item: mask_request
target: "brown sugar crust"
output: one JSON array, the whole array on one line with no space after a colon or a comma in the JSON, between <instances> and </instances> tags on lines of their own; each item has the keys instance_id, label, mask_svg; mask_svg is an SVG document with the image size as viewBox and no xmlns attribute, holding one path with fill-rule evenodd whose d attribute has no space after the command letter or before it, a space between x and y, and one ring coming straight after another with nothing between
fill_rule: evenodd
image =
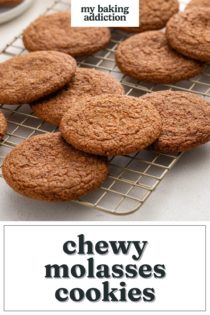
<instances>
[{"instance_id":1,"label":"brown sugar crust","mask_svg":"<svg viewBox=\"0 0 210 315\"><path fill-rule=\"evenodd\" d=\"M206 7L204 8L210 7L210 1L208 0L191 0L187 6L186 5L186 9L189 9L193 7L201 6Z\"/></svg>"},{"instance_id":2,"label":"brown sugar crust","mask_svg":"<svg viewBox=\"0 0 210 315\"><path fill-rule=\"evenodd\" d=\"M79 56L90 55L106 47L111 39L111 31L107 28L102 28L96 27L92 28L88 27L75 28L71 28L70 23L70 13L63 11L65 12L61 12L41 17L36 20L24 31L23 35L23 39L25 46L29 51L46 50L54 50L63 52L71 55L76 57Z\"/></svg>"},{"instance_id":3,"label":"brown sugar crust","mask_svg":"<svg viewBox=\"0 0 210 315\"><path fill-rule=\"evenodd\" d=\"M32 105L32 109L35 115L47 122L52 124L58 126L64 114L70 109L72 105L76 104L85 97L90 96L94 96L103 94L107 94L120 95L124 94L124 90L120 82L115 79L110 75L93 69L83 68L77 68L76 74L72 81L63 89L55 94L37 102Z\"/></svg>"},{"instance_id":4,"label":"brown sugar crust","mask_svg":"<svg viewBox=\"0 0 210 315\"><path fill-rule=\"evenodd\" d=\"M17 192L23 195L34 199L50 201L64 201L77 199L83 195L99 187L106 178L108 173L107 161L102 158L86 154L76 150L65 142L59 133L51 133L33 137L18 145L6 158L3 164L3 175L8 184Z\"/></svg>"},{"instance_id":5,"label":"brown sugar crust","mask_svg":"<svg viewBox=\"0 0 210 315\"><path fill-rule=\"evenodd\" d=\"M1 141L4 136L6 132L7 128L7 122L5 117L3 113L1 111L0 114L0 139Z\"/></svg>"},{"instance_id":6,"label":"brown sugar crust","mask_svg":"<svg viewBox=\"0 0 210 315\"><path fill-rule=\"evenodd\" d=\"M169 19L175 14L179 11L179 4L177 0L140 0L140 27L129 27L121 28L122 30L130 32L142 32L152 30L158 30L164 28Z\"/></svg>"},{"instance_id":7,"label":"brown sugar crust","mask_svg":"<svg viewBox=\"0 0 210 315\"><path fill-rule=\"evenodd\" d=\"M176 153L189 150L207 142L210 140L210 104L202 98L194 94L185 92L165 91L156 92L143 96L142 98L151 102L159 112L162 120L162 132L159 138L152 146L154 150L166 153Z\"/></svg>"},{"instance_id":8,"label":"brown sugar crust","mask_svg":"<svg viewBox=\"0 0 210 315\"><path fill-rule=\"evenodd\" d=\"M156 83L171 83L190 78L198 74L202 71L203 67L202 63L193 60L183 56L171 49L168 45L166 37L164 33L159 31L151 31L135 35L126 40L119 45L116 54L116 61L118 66L122 72L138 80L144 80Z\"/></svg>"},{"instance_id":9,"label":"brown sugar crust","mask_svg":"<svg viewBox=\"0 0 210 315\"><path fill-rule=\"evenodd\" d=\"M107 156L116 155L123 155L135 152L143 149L155 141L159 137L161 130L161 122L160 115L151 103L138 98L123 96L103 95L84 99L78 106L74 106L64 115L60 125L60 130L64 138L71 144L78 149L90 153Z\"/></svg>"},{"instance_id":10,"label":"brown sugar crust","mask_svg":"<svg viewBox=\"0 0 210 315\"><path fill-rule=\"evenodd\" d=\"M50 51L46 52L35 52L20 56L14 57L7 61L0 64L0 103L15 104L20 104L29 103L56 91L66 85L71 79L75 73L76 69L76 62L72 57L62 53Z\"/></svg>"},{"instance_id":11,"label":"brown sugar crust","mask_svg":"<svg viewBox=\"0 0 210 315\"><path fill-rule=\"evenodd\" d=\"M167 27L166 35L170 45L176 50L184 55L198 60L205 61L210 61L210 39L209 41L210 33L210 8L198 7L200 8L194 7L172 17L170 21L168 22Z\"/></svg>"},{"instance_id":12,"label":"brown sugar crust","mask_svg":"<svg viewBox=\"0 0 210 315\"><path fill-rule=\"evenodd\" d=\"M0 0L0 6L14 6L21 3L22 2L24 1L22 0Z\"/></svg>"}]
</instances>

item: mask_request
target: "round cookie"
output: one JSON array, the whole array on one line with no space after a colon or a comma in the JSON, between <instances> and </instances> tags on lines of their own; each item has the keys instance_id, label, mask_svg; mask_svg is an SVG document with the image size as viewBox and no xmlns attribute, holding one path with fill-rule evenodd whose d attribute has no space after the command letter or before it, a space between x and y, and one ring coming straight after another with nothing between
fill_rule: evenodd
<instances>
[{"instance_id":1,"label":"round cookie","mask_svg":"<svg viewBox=\"0 0 210 315\"><path fill-rule=\"evenodd\" d=\"M3 176L9 185L17 192L23 195L34 199L50 201L64 201L77 199L83 195L98 188L106 178L108 174L107 160L78 151L64 141L59 133L51 133L32 137L19 145L5 158L3 165Z\"/></svg>"},{"instance_id":2,"label":"round cookie","mask_svg":"<svg viewBox=\"0 0 210 315\"><path fill-rule=\"evenodd\" d=\"M151 103L151 102L128 96L121 96L106 95L102 96L90 97L82 100L79 104L79 106L75 104L64 116L61 121L60 130L64 139L78 149L86 152L105 156L129 154L143 149L154 142L159 137L161 130L161 122L160 115Z\"/></svg>"},{"instance_id":3,"label":"round cookie","mask_svg":"<svg viewBox=\"0 0 210 315\"><path fill-rule=\"evenodd\" d=\"M4 114L0 112L0 139L1 141L4 136L6 132L7 128L7 122L5 117Z\"/></svg>"},{"instance_id":4,"label":"round cookie","mask_svg":"<svg viewBox=\"0 0 210 315\"><path fill-rule=\"evenodd\" d=\"M164 91L148 94L142 97L143 99L151 102L159 112L162 120L162 132L159 138L152 146L154 150L165 153L176 153L189 150L207 142L210 140L210 104L202 98L194 94L186 92Z\"/></svg>"},{"instance_id":5,"label":"round cookie","mask_svg":"<svg viewBox=\"0 0 210 315\"><path fill-rule=\"evenodd\" d=\"M140 0L140 26L138 27L129 27L119 28L125 31L132 32L142 32L152 30L156 30L164 28L169 19L175 14L179 11L179 4L177 0Z\"/></svg>"},{"instance_id":6,"label":"round cookie","mask_svg":"<svg viewBox=\"0 0 210 315\"><path fill-rule=\"evenodd\" d=\"M57 93L35 103L32 106L33 113L45 121L54 125L58 126L64 114L70 109L72 105L76 104L83 98L89 96L94 96L104 94L110 94L117 95L124 94L123 88L119 81L115 79L110 75L93 69L83 68L77 68L76 74L72 81L63 89L57 92Z\"/></svg>"},{"instance_id":7,"label":"round cookie","mask_svg":"<svg viewBox=\"0 0 210 315\"><path fill-rule=\"evenodd\" d=\"M21 3L22 2L24 1L22 0L0 0L0 6L14 6Z\"/></svg>"},{"instance_id":8,"label":"round cookie","mask_svg":"<svg viewBox=\"0 0 210 315\"><path fill-rule=\"evenodd\" d=\"M0 103L13 104L19 104L30 103L40 98L48 95L58 90L67 84L72 78L76 70L76 62L72 57L62 53L50 51L48 52L35 52L20 56L14 57L6 62L0 63Z\"/></svg>"},{"instance_id":9,"label":"round cookie","mask_svg":"<svg viewBox=\"0 0 210 315\"><path fill-rule=\"evenodd\" d=\"M199 7L199 10L196 6L179 14L177 14L171 18L167 25L166 35L170 45L176 50L184 55L198 60L205 61L210 61L210 42L209 38L210 30L210 8Z\"/></svg>"},{"instance_id":10,"label":"round cookie","mask_svg":"<svg viewBox=\"0 0 210 315\"><path fill-rule=\"evenodd\" d=\"M111 31L107 28L91 27L71 28L70 23L70 16L69 12L61 12L41 17L36 20L24 31L23 36L23 41L25 46L29 51L52 50L60 51L71 55L76 57L78 56L91 55L100 50L106 47L111 39Z\"/></svg>"},{"instance_id":11,"label":"round cookie","mask_svg":"<svg viewBox=\"0 0 210 315\"><path fill-rule=\"evenodd\" d=\"M199 6L206 7L204 8L210 7L210 1L208 0L191 0L186 7L186 9L189 9L193 7L199 7L197 6L201 7Z\"/></svg>"},{"instance_id":12,"label":"round cookie","mask_svg":"<svg viewBox=\"0 0 210 315\"><path fill-rule=\"evenodd\" d=\"M176 52L169 47L165 34L160 31L151 31L135 35L127 39L118 46L116 54L116 61L119 68L122 72L138 80L144 80L156 83L172 83L190 78L200 73L203 67L201 63L185 57Z\"/></svg>"}]
</instances>

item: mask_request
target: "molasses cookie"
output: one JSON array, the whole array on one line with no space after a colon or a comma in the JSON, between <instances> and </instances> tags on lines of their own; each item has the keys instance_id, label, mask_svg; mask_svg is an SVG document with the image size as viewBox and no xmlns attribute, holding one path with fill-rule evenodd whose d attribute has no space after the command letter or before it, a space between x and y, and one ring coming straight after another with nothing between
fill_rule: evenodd
<instances>
[{"instance_id":1,"label":"molasses cookie","mask_svg":"<svg viewBox=\"0 0 210 315\"><path fill-rule=\"evenodd\" d=\"M210 0L191 0L187 6L186 9L189 9L193 7L199 7L197 6L201 7L200 6L206 7L204 8L210 7Z\"/></svg>"},{"instance_id":2,"label":"molasses cookie","mask_svg":"<svg viewBox=\"0 0 210 315\"><path fill-rule=\"evenodd\" d=\"M50 51L46 52L35 52L20 56L14 57L6 62L0 63L0 103L13 104L18 104L29 103L56 91L66 85L72 78L76 70L76 62L72 57L62 53Z\"/></svg>"},{"instance_id":3,"label":"molasses cookie","mask_svg":"<svg viewBox=\"0 0 210 315\"><path fill-rule=\"evenodd\" d=\"M105 96L88 97L82 100L79 104L75 104L64 116L61 121L60 128L63 137L76 148L85 152L101 155L109 156L114 155L123 155L135 152L143 149L153 143L159 137L161 130L161 122L160 115L150 101L146 101L141 99L127 96L123 96L103 95Z\"/></svg>"},{"instance_id":4,"label":"molasses cookie","mask_svg":"<svg viewBox=\"0 0 210 315\"><path fill-rule=\"evenodd\" d=\"M0 0L0 6L14 6L19 4L24 1L22 0Z\"/></svg>"},{"instance_id":5,"label":"molasses cookie","mask_svg":"<svg viewBox=\"0 0 210 315\"><path fill-rule=\"evenodd\" d=\"M129 27L121 28L122 30L130 32L142 32L150 30L156 30L164 28L168 20L175 14L179 11L179 4L177 0L140 0L140 26L138 27Z\"/></svg>"},{"instance_id":6,"label":"molasses cookie","mask_svg":"<svg viewBox=\"0 0 210 315\"><path fill-rule=\"evenodd\" d=\"M123 88L119 81L115 79L110 75L93 69L83 68L77 68L76 74L72 81L64 88L55 94L45 98L37 102L32 105L32 109L35 114L42 119L47 122L58 126L64 114L70 109L72 105L76 104L85 97L90 96L94 96L104 94L122 95L124 92Z\"/></svg>"},{"instance_id":7,"label":"molasses cookie","mask_svg":"<svg viewBox=\"0 0 210 315\"><path fill-rule=\"evenodd\" d=\"M151 102L159 112L162 120L162 132L159 138L152 146L154 150L166 153L176 153L189 150L207 142L210 140L210 104L202 98L194 94L185 92L165 91L148 94L142 97L143 99Z\"/></svg>"},{"instance_id":8,"label":"molasses cookie","mask_svg":"<svg viewBox=\"0 0 210 315\"><path fill-rule=\"evenodd\" d=\"M176 50L184 55L198 60L205 61L210 61L210 8L198 7L200 8L194 7L172 17L170 21L168 22L167 27L166 35L170 45Z\"/></svg>"},{"instance_id":9,"label":"molasses cookie","mask_svg":"<svg viewBox=\"0 0 210 315\"><path fill-rule=\"evenodd\" d=\"M0 139L1 141L4 136L6 132L7 128L7 122L5 117L4 114L0 112Z\"/></svg>"},{"instance_id":10,"label":"molasses cookie","mask_svg":"<svg viewBox=\"0 0 210 315\"><path fill-rule=\"evenodd\" d=\"M25 196L36 199L50 201L61 201L77 199L83 195L99 187L106 178L108 173L107 161L102 158L86 154L76 150L65 142L59 133L51 133L32 137L19 145L5 158L3 165L3 175L8 184L17 192Z\"/></svg>"},{"instance_id":11,"label":"molasses cookie","mask_svg":"<svg viewBox=\"0 0 210 315\"><path fill-rule=\"evenodd\" d=\"M51 15L43 16L34 21L24 32L23 39L25 46L29 51L52 50L60 51L73 56L78 56L91 55L100 50L106 47L109 42L111 38L111 31L107 28L91 27L72 28L70 23L70 16L69 12L59 12Z\"/></svg>"},{"instance_id":12,"label":"molasses cookie","mask_svg":"<svg viewBox=\"0 0 210 315\"><path fill-rule=\"evenodd\" d=\"M203 67L201 63L185 57L171 49L168 44L165 34L160 31L151 31L135 35L124 41L118 46L116 54L116 61L119 68L122 72L138 80L144 80L156 83L172 83L190 78L200 73Z\"/></svg>"}]
</instances>

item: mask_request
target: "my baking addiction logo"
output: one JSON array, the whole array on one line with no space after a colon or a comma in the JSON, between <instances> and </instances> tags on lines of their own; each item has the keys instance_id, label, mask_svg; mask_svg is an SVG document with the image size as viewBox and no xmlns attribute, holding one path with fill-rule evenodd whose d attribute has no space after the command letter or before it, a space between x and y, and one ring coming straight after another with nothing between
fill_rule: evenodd
<instances>
[{"instance_id":1,"label":"my baking addiction logo","mask_svg":"<svg viewBox=\"0 0 210 315\"><path fill-rule=\"evenodd\" d=\"M103 6L99 4L96 6L89 6L91 7L86 6L81 8L81 13L84 14L84 21L100 21L105 22L103 21L108 21L112 22L115 21L120 22L118 21L124 22L122 21L126 22L127 20L127 16L128 16L130 12L130 8L129 6L125 6L111 5L111 4L104 6L103 4Z\"/></svg>"},{"instance_id":2,"label":"my baking addiction logo","mask_svg":"<svg viewBox=\"0 0 210 315\"><path fill-rule=\"evenodd\" d=\"M155 301L157 293L154 286L138 287L132 287L132 279L139 280L138 283L141 284L143 279L154 280L164 279L166 276L166 267L164 263L152 264L154 265L140 263L151 245L145 240L127 240L112 240L106 241L102 240L96 241L87 238L85 234L78 234L75 238L64 242L62 246L62 251L69 259L69 264L60 264L52 263L44 266L45 274L45 279L56 279L69 280L67 285L59 287L54 291L54 298L61 303L67 302L76 303L84 301L91 302L112 302L116 303L127 302L136 302L149 303ZM80 262L75 264L75 258ZM120 259L121 263L114 263ZM107 263L98 263L102 260ZM73 265L70 261L74 261Z\"/></svg>"},{"instance_id":3,"label":"my baking addiction logo","mask_svg":"<svg viewBox=\"0 0 210 315\"><path fill-rule=\"evenodd\" d=\"M140 0L113 0L71 0L71 23L72 27L101 27L105 26L108 27L138 27L140 18Z\"/></svg>"}]
</instances>

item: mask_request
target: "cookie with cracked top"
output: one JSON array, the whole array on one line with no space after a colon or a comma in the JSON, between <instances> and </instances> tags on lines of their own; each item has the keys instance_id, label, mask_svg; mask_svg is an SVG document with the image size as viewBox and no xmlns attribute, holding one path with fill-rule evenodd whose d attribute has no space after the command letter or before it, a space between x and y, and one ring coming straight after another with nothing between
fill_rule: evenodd
<instances>
[{"instance_id":1,"label":"cookie with cracked top","mask_svg":"<svg viewBox=\"0 0 210 315\"><path fill-rule=\"evenodd\" d=\"M49 15L40 17L29 25L29 27L24 31L23 36L23 41L25 46L29 51L52 50L60 51L71 55L75 57L89 55L91 55L107 46L111 39L111 33L108 28L96 27L89 28L91 27L72 28L70 24L70 16L69 12L66 11L62 12L56 13Z\"/></svg>"},{"instance_id":2,"label":"cookie with cracked top","mask_svg":"<svg viewBox=\"0 0 210 315\"><path fill-rule=\"evenodd\" d=\"M165 33L158 31L151 31L138 34L131 37L126 40L119 45L116 52L116 61L119 68L122 72L138 80L143 80L158 83L174 83L178 81L187 79L199 74L203 70L203 65L202 63L183 56L172 49L168 45Z\"/></svg>"},{"instance_id":3,"label":"cookie with cracked top","mask_svg":"<svg viewBox=\"0 0 210 315\"><path fill-rule=\"evenodd\" d=\"M160 115L150 101L146 101L141 99L127 96L103 95L104 96L88 97L82 100L79 104L75 104L64 116L61 121L60 130L64 139L76 148L85 152L106 156L130 154L143 149L153 143L159 137L161 130L161 122Z\"/></svg>"},{"instance_id":4,"label":"cookie with cracked top","mask_svg":"<svg viewBox=\"0 0 210 315\"><path fill-rule=\"evenodd\" d=\"M7 122L5 117L3 113L1 111L0 114L0 139L1 141L4 136L6 132L7 128Z\"/></svg>"},{"instance_id":5,"label":"cookie with cracked top","mask_svg":"<svg viewBox=\"0 0 210 315\"><path fill-rule=\"evenodd\" d=\"M25 141L10 152L10 153L5 159L3 165L3 176L8 184L17 192L23 195L34 199L50 201L64 201L77 199L89 192L94 190L100 186L106 178L108 174L108 168L106 159L81 152L68 145L63 139L59 133L51 133L42 135L35 136Z\"/></svg>"},{"instance_id":6,"label":"cookie with cracked top","mask_svg":"<svg viewBox=\"0 0 210 315\"><path fill-rule=\"evenodd\" d=\"M143 99L151 102L159 112L162 120L162 132L156 142L151 146L154 150L165 153L176 153L190 150L200 145L210 141L210 103L204 99L194 94L187 92L164 91L148 94L142 97Z\"/></svg>"},{"instance_id":7,"label":"cookie with cracked top","mask_svg":"<svg viewBox=\"0 0 210 315\"><path fill-rule=\"evenodd\" d=\"M54 125L58 126L64 114L70 109L72 105L76 104L85 97L90 96L94 96L103 94L107 94L120 95L124 94L124 90L121 84L112 76L103 72L98 71L94 69L84 68L77 68L76 74L72 81L64 88L56 93L39 101L32 104L32 110L34 114L45 121Z\"/></svg>"},{"instance_id":8,"label":"cookie with cracked top","mask_svg":"<svg viewBox=\"0 0 210 315\"><path fill-rule=\"evenodd\" d=\"M76 71L76 62L72 57L60 52L46 51L36 52L14 57L0 64L0 103L13 104L20 104L29 103L55 92L66 85L73 77Z\"/></svg>"},{"instance_id":9,"label":"cookie with cracked top","mask_svg":"<svg viewBox=\"0 0 210 315\"><path fill-rule=\"evenodd\" d=\"M210 1L208 0L191 0L186 7L186 9L189 9L193 7L201 7L199 6L206 7L204 8L210 7Z\"/></svg>"},{"instance_id":10,"label":"cookie with cracked top","mask_svg":"<svg viewBox=\"0 0 210 315\"><path fill-rule=\"evenodd\" d=\"M166 33L169 44L177 51L188 57L207 62L210 61L210 42L209 38L210 30L210 7L206 8L202 7L193 7L188 9L181 13L174 15L170 20L167 25Z\"/></svg>"},{"instance_id":11,"label":"cookie with cracked top","mask_svg":"<svg viewBox=\"0 0 210 315\"><path fill-rule=\"evenodd\" d=\"M140 0L139 2L140 8L139 12L140 16L140 26L138 27L123 27L119 28L124 31L131 32L142 32L152 30L158 30L164 28L169 19L175 14L179 11L179 2L176 0Z\"/></svg>"}]
</instances>

